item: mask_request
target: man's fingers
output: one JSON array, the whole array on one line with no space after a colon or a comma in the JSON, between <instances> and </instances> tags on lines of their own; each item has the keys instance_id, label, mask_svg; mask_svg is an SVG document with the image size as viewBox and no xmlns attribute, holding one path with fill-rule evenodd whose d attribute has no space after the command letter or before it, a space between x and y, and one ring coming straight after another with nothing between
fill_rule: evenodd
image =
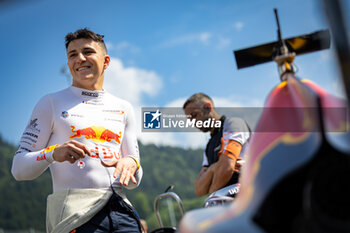
<instances>
[{"instance_id":1,"label":"man's fingers","mask_svg":"<svg viewBox=\"0 0 350 233\"><path fill-rule=\"evenodd\" d=\"M114 178L117 178L120 173L122 172L122 168L118 167L118 164L114 172Z\"/></svg>"},{"instance_id":2,"label":"man's fingers","mask_svg":"<svg viewBox=\"0 0 350 233\"><path fill-rule=\"evenodd\" d=\"M134 161L132 160L134 159L124 158L126 159L122 159L115 161L109 162L105 162L101 160L101 164L106 167L116 167L116 168L113 174L113 177L116 178L119 176L119 184L127 186L130 180L134 183L136 184L137 182L135 176L134 178L134 174L136 170L136 166Z\"/></svg>"},{"instance_id":3,"label":"man's fingers","mask_svg":"<svg viewBox=\"0 0 350 233\"><path fill-rule=\"evenodd\" d=\"M84 158L85 156L85 152L81 149L76 147L72 147L70 153L70 155L74 157L76 159Z\"/></svg>"},{"instance_id":4,"label":"man's fingers","mask_svg":"<svg viewBox=\"0 0 350 233\"><path fill-rule=\"evenodd\" d=\"M88 147L84 145L84 150L87 155L91 157L92 156L92 152L91 151Z\"/></svg>"},{"instance_id":5,"label":"man's fingers","mask_svg":"<svg viewBox=\"0 0 350 233\"><path fill-rule=\"evenodd\" d=\"M123 182L123 185L126 186L127 186L129 182L131 177L130 174L131 173L127 174Z\"/></svg>"},{"instance_id":6,"label":"man's fingers","mask_svg":"<svg viewBox=\"0 0 350 233\"><path fill-rule=\"evenodd\" d=\"M69 155L68 156L67 154L66 159L67 161L73 164L73 162L74 164L77 159L73 156Z\"/></svg>"},{"instance_id":7,"label":"man's fingers","mask_svg":"<svg viewBox=\"0 0 350 233\"><path fill-rule=\"evenodd\" d=\"M87 154L91 157L92 154L91 153L90 149L84 144L80 142L74 140L70 141L70 143L75 146L71 148L80 152L83 157L85 157L85 154Z\"/></svg>"},{"instance_id":8,"label":"man's fingers","mask_svg":"<svg viewBox=\"0 0 350 233\"><path fill-rule=\"evenodd\" d=\"M126 181L127 183L129 179L128 176L128 172L125 168L121 173L119 180L119 183L122 185L127 185Z\"/></svg>"},{"instance_id":9,"label":"man's fingers","mask_svg":"<svg viewBox=\"0 0 350 233\"><path fill-rule=\"evenodd\" d=\"M131 175L131 180L135 185L137 183L136 179L134 175Z\"/></svg>"},{"instance_id":10,"label":"man's fingers","mask_svg":"<svg viewBox=\"0 0 350 233\"><path fill-rule=\"evenodd\" d=\"M125 186L127 186L128 185L130 180L134 183L136 184L137 182L136 183L136 178L132 175L130 170L124 169L120 176L119 181L119 183Z\"/></svg>"},{"instance_id":11,"label":"man's fingers","mask_svg":"<svg viewBox=\"0 0 350 233\"><path fill-rule=\"evenodd\" d=\"M82 158L81 152L80 150L77 154L77 152L73 150L68 152L66 158L67 156L67 160L71 163L75 163L78 160Z\"/></svg>"}]
</instances>

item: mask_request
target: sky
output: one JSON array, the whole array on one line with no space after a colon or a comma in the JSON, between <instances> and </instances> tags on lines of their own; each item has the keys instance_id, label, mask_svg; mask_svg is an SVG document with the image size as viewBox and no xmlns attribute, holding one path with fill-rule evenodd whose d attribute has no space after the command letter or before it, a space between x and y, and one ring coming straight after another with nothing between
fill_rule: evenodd
<instances>
[{"instance_id":1,"label":"sky","mask_svg":"<svg viewBox=\"0 0 350 233\"><path fill-rule=\"evenodd\" d=\"M217 107L262 107L267 96L273 87L280 83L276 65L272 62L244 69L238 70L232 51L277 40L277 28L273 8L278 8L282 34L286 38L329 28L320 3L315 0L250 0L246 1L228 0L152 0L148 1L134 0L127 1L115 0L92 1L88 0L31 0L23 1L19 0L12 3L0 3L0 61L2 89L0 93L1 104L3 112L0 116L0 135L10 143L17 144L29 120L33 108L39 99L46 94L58 91L72 84L68 73L62 71L67 62L64 44L64 37L67 33L86 27L104 36L111 62L105 76L105 90L132 103L137 116L138 128L137 134L142 143L149 143L196 148L204 148L209 135L202 133L149 133L141 132L141 107L181 107L185 100L194 93L203 92L212 97ZM337 96L344 96L332 44L331 49L300 56L294 60L298 68L297 76L317 82L324 89Z\"/></svg>"}]
</instances>

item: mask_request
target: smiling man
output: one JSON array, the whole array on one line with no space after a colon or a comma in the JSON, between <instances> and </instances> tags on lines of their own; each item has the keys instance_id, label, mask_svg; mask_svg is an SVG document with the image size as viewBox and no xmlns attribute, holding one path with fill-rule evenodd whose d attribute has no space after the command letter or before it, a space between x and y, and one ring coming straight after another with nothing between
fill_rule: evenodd
<instances>
[{"instance_id":1,"label":"smiling man","mask_svg":"<svg viewBox=\"0 0 350 233\"><path fill-rule=\"evenodd\" d=\"M12 167L12 173L16 180L31 180L37 178L49 167L52 176L53 188L53 194L49 195L47 203L47 232L140 232L140 222L137 214L123 192L122 187L132 189L139 185L142 175L135 126L135 119L132 107L128 102L112 95L103 89L104 73L110 63L103 37L87 29L81 29L69 34L65 37L68 64L73 80L72 86L61 91L44 96L35 107L28 125L25 130L21 139L19 148L14 157Z\"/></svg>"},{"instance_id":2,"label":"smiling man","mask_svg":"<svg viewBox=\"0 0 350 233\"><path fill-rule=\"evenodd\" d=\"M74 78L73 81L73 86L80 87L90 90L102 90L103 83L104 79L104 71L108 66L110 62L110 58L107 54L107 50L104 43L100 40L98 36L95 37L91 35L95 40L82 37L81 39L75 39L74 41L75 35L73 34L68 34L66 37L66 42L68 61L68 65L71 73Z\"/></svg>"}]
</instances>

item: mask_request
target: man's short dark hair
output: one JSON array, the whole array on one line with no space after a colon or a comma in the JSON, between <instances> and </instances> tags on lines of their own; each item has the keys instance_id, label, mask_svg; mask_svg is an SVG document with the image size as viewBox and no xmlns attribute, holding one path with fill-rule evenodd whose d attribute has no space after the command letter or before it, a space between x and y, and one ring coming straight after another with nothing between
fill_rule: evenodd
<instances>
[{"instance_id":1,"label":"man's short dark hair","mask_svg":"<svg viewBox=\"0 0 350 233\"><path fill-rule=\"evenodd\" d=\"M200 103L204 103L204 100L207 99L213 104L213 100L207 95L203 93L196 93L194 94L186 100L186 101L183 106L183 109L185 109L188 104L193 103L200 105Z\"/></svg>"},{"instance_id":2,"label":"man's short dark hair","mask_svg":"<svg viewBox=\"0 0 350 233\"><path fill-rule=\"evenodd\" d=\"M105 44L104 41L104 36L96 33L86 28L82 28L84 29L79 29L74 32L68 33L65 37L65 42L66 50L71 42L74 40L79 39L90 39L96 42L100 43L107 53L107 49Z\"/></svg>"}]
</instances>

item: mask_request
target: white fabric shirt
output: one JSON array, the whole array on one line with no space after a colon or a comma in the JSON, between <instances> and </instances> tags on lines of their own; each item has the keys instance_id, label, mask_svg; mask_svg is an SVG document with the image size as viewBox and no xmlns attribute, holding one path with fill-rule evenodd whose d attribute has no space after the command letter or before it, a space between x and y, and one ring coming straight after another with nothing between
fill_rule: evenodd
<instances>
[{"instance_id":1,"label":"white fabric shirt","mask_svg":"<svg viewBox=\"0 0 350 233\"><path fill-rule=\"evenodd\" d=\"M91 91L71 86L61 91L44 96L36 105L31 116L29 123L24 132L18 149L14 157L12 167L12 174L18 180L32 180L39 176L49 167L51 172L54 192L69 189L108 189L113 183L113 187L120 187L118 180L113 177L114 167L106 167L101 164L101 160L108 162L124 157L129 156L139 161L139 154L136 133L135 117L131 105L126 101L113 96L105 91ZM57 162L52 159L53 145L62 144L70 140L76 140L86 145L92 151L92 156L86 156L72 164L68 162ZM130 181L126 188L134 188L139 184L142 176L141 166L136 173L137 185Z\"/></svg>"}]
</instances>

